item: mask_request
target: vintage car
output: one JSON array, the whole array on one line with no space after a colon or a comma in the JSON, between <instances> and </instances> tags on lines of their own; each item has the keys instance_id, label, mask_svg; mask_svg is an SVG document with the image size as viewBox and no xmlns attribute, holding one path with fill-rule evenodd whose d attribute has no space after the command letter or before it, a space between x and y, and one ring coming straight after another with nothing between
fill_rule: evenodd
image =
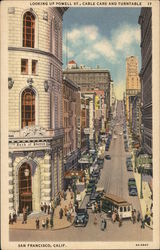
<instances>
[{"instance_id":1,"label":"vintage car","mask_svg":"<svg viewBox=\"0 0 160 250\"><path fill-rule=\"evenodd\" d=\"M75 217L74 224L75 227L81 226L84 227L87 225L89 217L87 210L88 209L78 209Z\"/></svg>"}]
</instances>

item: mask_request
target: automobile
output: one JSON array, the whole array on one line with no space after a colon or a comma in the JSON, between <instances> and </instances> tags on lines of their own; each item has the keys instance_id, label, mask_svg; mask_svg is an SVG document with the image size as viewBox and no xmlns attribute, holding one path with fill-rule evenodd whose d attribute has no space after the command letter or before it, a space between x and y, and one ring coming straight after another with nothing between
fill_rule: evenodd
<instances>
[{"instance_id":1,"label":"automobile","mask_svg":"<svg viewBox=\"0 0 160 250\"><path fill-rule=\"evenodd\" d=\"M136 186L132 186L132 184L129 188L129 196L137 196L138 194Z\"/></svg>"},{"instance_id":2,"label":"automobile","mask_svg":"<svg viewBox=\"0 0 160 250\"><path fill-rule=\"evenodd\" d=\"M104 163L104 159L98 158L97 161L98 166L99 164L103 164Z\"/></svg>"},{"instance_id":3,"label":"automobile","mask_svg":"<svg viewBox=\"0 0 160 250\"><path fill-rule=\"evenodd\" d=\"M91 194L92 192L96 190L96 186L95 183L90 183L87 185L86 194Z\"/></svg>"},{"instance_id":4,"label":"automobile","mask_svg":"<svg viewBox=\"0 0 160 250\"><path fill-rule=\"evenodd\" d=\"M128 165L127 167L127 171L133 171L133 169L132 165Z\"/></svg>"},{"instance_id":5,"label":"automobile","mask_svg":"<svg viewBox=\"0 0 160 250\"><path fill-rule=\"evenodd\" d=\"M110 155L106 155L105 158L106 160L110 160L111 158L111 156Z\"/></svg>"},{"instance_id":6,"label":"automobile","mask_svg":"<svg viewBox=\"0 0 160 250\"><path fill-rule=\"evenodd\" d=\"M89 219L89 215L88 214L87 209L78 209L75 217L74 224L75 227L81 226L85 227L87 224Z\"/></svg>"},{"instance_id":7,"label":"automobile","mask_svg":"<svg viewBox=\"0 0 160 250\"><path fill-rule=\"evenodd\" d=\"M129 178L128 181L128 188L131 186L136 186L136 183L135 178Z\"/></svg>"}]
</instances>

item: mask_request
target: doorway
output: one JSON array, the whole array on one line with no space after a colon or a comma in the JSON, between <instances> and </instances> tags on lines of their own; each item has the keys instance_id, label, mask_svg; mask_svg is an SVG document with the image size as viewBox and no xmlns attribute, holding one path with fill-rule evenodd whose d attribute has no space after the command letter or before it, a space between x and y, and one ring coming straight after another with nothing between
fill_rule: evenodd
<instances>
[{"instance_id":1,"label":"doorway","mask_svg":"<svg viewBox=\"0 0 160 250\"><path fill-rule=\"evenodd\" d=\"M31 166L27 163L25 163L20 167L18 176L19 190L19 212L22 213L24 207L27 208L28 212L30 213L32 210L32 179Z\"/></svg>"}]
</instances>

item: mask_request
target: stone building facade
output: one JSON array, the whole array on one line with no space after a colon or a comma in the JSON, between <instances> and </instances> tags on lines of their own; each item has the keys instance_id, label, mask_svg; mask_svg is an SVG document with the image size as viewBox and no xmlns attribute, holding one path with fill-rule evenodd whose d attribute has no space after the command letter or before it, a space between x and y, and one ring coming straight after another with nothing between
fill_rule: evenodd
<instances>
[{"instance_id":1,"label":"stone building facade","mask_svg":"<svg viewBox=\"0 0 160 250\"><path fill-rule=\"evenodd\" d=\"M141 94L139 94L141 93L137 94L134 98L132 106L132 131L134 136L140 141L141 141Z\"/></svg>"},{"instance_id":2,"label":"stone building facade","mask_svg":"<svg viewBox=\"0 0 160 250\"><path fill-rule=\"evenodd\" d=\"M152 155L152 9L150 8L142 8L141 11L139 18L139 23L141 27L141 51L142 65L140 73L141 86L142 90L141 98L142 100L142 143L144 151L149 154Z\"/></svg>"},{"instance_id":3,"label":"stone building facade","mask_svg":"<svg viewBox=\"0 0 160 250\"><path fill-rule=\"evenodd\" d=\"M81 118L77 116L76 110L76 106L78 106L79 104L79 108L80 110L79 95L79 87L73 82L65 77L63 77L63 118L64 138L64 146L63 144L64 151L63 149L64 155L64 167L65 171L67 171L76 168L78 163L78 136L77 125L78 119Z\"/></svg>"},{"instance_id":4,"label":"stone building facade","mask_svg":"<svg viewBox=\"0 0 160 250\"><path fill-rule=\"evenodd\" d=\"M66 8L49 8L43 9L38 7L26 9L19 7L8 9L8 66L8 85L9 91L8 95L9 101L9 122L8 126L9 134L9 206L10 210L14 208L22 212L23 206L28 206L30 211L39 211L41 202L50 202L51 198L55 196L57 192L63 189L63 140L64 134L63 130L62 99L62 18Z\"/></svg>"},{"instance_id":5,"label":"stone building facade","mask_svg":"<svg viewBox=\"0 0 160 250\"><path fill-rule=\"evenodd\" d=\"M63 72L64 75L73 81L80 87L81 91L91 91L96 89L104 91L104 105L105 109L104 116L104 126L106 129L110 116L110 89L111 77L110 72L106 69L102 69L98 67L95 69L86 67L82 65L79 67L77 66L76 62L72 60L68 64L67 68Z\"/></svg>"},{"instance_id":6,"label":"stone building facade","mask_svg":"<svg viewBox=\"0 0 160 250\"><path fill-rule=\"evenodd\" d=\"M130 126L132 123L132 103L134 99L135 96L139 93L141 88L140 87L140 82L138 72L138 60L135 56L131 56L127 58L126 59L126 110L127 120L129 123Z\"/></svg>"}]
</instances>

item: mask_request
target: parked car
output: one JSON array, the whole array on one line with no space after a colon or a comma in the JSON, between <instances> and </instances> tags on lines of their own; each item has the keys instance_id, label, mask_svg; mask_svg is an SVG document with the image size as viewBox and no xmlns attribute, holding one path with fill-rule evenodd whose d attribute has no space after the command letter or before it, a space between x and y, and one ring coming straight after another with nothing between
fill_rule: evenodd
<instances>
[{"instance_id":1,"label":"parked car","mask_svg":"<svg viewBox=\"0 0 160 250\"><path fill-rule=\"evenodd\" d=\"M76 215L74 222L74 226L77 227L77 226L81 226L85 227L87 224L89 219L89 215L88 214L87 209L78 209Z\"/></svg>"},{"instance_id":2,"label":"parked car","mask_svg":"<svg viewBox=\"0 0 160 250\"><path fill-rule=\"evenodd\" d=\"M135 178L129 178L128 181L128 188L131 186L136 186L136 183Z\"/></svg>"},{"instance_id":3,"label":"parked car","mask_svg":"<svg viewBox=\"0 0 160 250\"><path fill-rule=\"evenodd\" d=\"M105 158L106 160L110 160L111 158L111 156L110 155L106 155Z\"/></svg>"},{"instance_id":4,"label":"parked car","mask_svg":"<svg viewBox=\"0 0 160 250\"><path fill-rule=\"evenodd\" d=\"M133 185L129 186L129 196L137 196L138 194L136 186L131 186Z\"/></svg>"}]
</instances>

